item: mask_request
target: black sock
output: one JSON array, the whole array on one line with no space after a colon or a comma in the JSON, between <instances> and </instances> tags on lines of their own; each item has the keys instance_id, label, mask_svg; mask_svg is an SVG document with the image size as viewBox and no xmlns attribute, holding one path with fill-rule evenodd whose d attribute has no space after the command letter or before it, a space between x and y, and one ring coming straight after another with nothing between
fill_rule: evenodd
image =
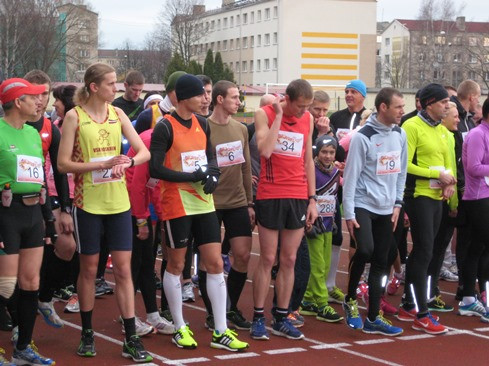
<instances>
[{"instance_id":1,"label":"black sock","mask_svg":"<svg viewBox=\"0 0 489 366\"><path fill-rule=\"evenodd\" d=\"M135 317L134 317L126 319L124 318L123 317L124 330L125 328L126 341L130 341L131 336L136 335L136 328L135 321Z\"/></svg>"},{"instance_id":2,"label":"black sock","mask_svg":"<svg viewBox=\"0 0 489 366\"><path fill-rule=\"evenodd\" d=\"M418 312L416 315L417 319L421 319L427 316L428 316L428 312Z\"/></svg>"},{"instance_id":3,"label":"black sock","mask_svg":"<svg viewBox=\"0 0 489 366\"><path fill-rule=\"evenodd\" d=\"M47 245L44 254L45 259L41 269L41 284L39 294L39 301L44 302L49 302L53 299L54 290L62 286L62 278L61 274L69 273L70 263L57 257L55 253L52 245Z\"/></svg>"},{"instance_id":4,"label":"black sock","mask_svg":"<svg viewBox=\"0 0 489 366\"><path fill-rule=\"evenodd\" d=\"M201 293L203 301L205 305L208 314L213 314L212 310L212 306L208 296L207 291L206 284L207 272L202 270L198 270L199 289Z\"/></svg>"},{"instance_id":5,"label":"black sock","mask_svg":"<svg viewBox=\"0 0 489 366\"><path fill-rule=\"evenodd\" d=\"M84 330L93 329L92 326L92 314L93 310L89 310L91 311L80 311L81 318L82 324L82 329Z\"/></svg>"},{"instance_id":6,"label":"black sock","mask_svg":"<svg viewBox=\"0 0 489 366\"><path fill-rule=\"evenodd\" d=\"M261 308L254 307L254 309L253 320L255 321L261 318L264 318L264 309L263 307Z\"/></svg>"},{"instance_id":7,"label":"black sock","mask_svg":"<svg viewBox=\"0 0 489 366\"><path fill-rule=\"evenodd\" d=\"M237 310L237 304L247 279L247 273L239 272L232 268L231 269L228 275L227 284L228 294L230 301L230 310L235 311Z\"/></svg>"},{"instance_id":8,"label":"black sock","mask_svg":"<svg viewBox=\"0 0 489 366\"><path fill-rule=\"evenodd\" d=\"M32 291L28 291L19 289L18 307L19 338L18 336L17 346L16 346L18 350L23 350L30 344L36 318L37 310L38 294L38 290Z\"/></svg>"},{"instance_id":9,"label":"black sock","mask_svg":"<svg viewBox=\"0 0 489 366\"><path fill-rule=\"evenodd\" d=\"M274 317L277 322L278 322L282 321L286 316L287 318L288 313L288 309L284 308L279 308L278 306L275 310Z\"/></svg>"}]
</instances>

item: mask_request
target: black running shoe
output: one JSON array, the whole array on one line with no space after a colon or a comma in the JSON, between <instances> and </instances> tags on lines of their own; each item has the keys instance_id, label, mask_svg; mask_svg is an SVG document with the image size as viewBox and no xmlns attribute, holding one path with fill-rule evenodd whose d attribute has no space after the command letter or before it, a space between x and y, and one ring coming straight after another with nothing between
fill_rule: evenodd
<instances>
[{"instance_id":1,"label":"black running shoe","mask_svg":"<svg viewBox=\"0 0 489 366\"><path fill-rule=\"evenodd\" d=\"M84 357L94 357L96 354L94 336L94 332L90 329L86 329L88 330L83 330L82 333L81 339L77 352L78 355Z\"/></svg>"},{"instance_id":2,"label":"black running shoe","mask_svg":"<svg viewBox=\"0 0 489 366\"><path fill-rule=\"evenodd\" d=\"M125 340L123 345L122 356L126 358L131 358L135 362L142 362L140 363L148 362L152 362L153 358L144 348L139 336L134 335L131 336L129 341Z\"/></svg>"}]
</instances>

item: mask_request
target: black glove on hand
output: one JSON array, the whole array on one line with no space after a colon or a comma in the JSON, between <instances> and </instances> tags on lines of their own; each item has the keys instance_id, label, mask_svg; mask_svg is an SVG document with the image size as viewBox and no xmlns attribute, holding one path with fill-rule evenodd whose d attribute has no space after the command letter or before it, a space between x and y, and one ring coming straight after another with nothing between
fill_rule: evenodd
<instances>
[{"instance_id":1,"label":"black glove on hand","mask_svg":"<svg viewBox=\"0 0 489 366\"><path fill-rule=\"evenodd\" d=\"M58 236L56 232L55 227L54 220L49 220L45 222L45 237L49 237L51 239L51 243L54 244L55 244L56 241Z\"/></svg>"},{"instance_id":2,"label":"black glove on hand","mask_svg":"<svg viewBox=\"0 0 489 366\"><path fill-rule=\"evenodd\" d=\"M202 182L202 185L204 185L203 190L205 194L210 194L214 192L217 187L218 183L218 176L210 175L209 175L206 180Z\"/></svg>"},{"instance_id":3,"label":"black glove on hand","mask_svg":"<svg viewBox=\"0 0 489 366\"><path fill-rule=\"evenodd\" d=\"M195 182L201 181L205 180L209 173L207 173L207 165L201 165L203 166L199 166L199 168L192 173L193 177L192 181Z\"/></svg>"}]
</instances>

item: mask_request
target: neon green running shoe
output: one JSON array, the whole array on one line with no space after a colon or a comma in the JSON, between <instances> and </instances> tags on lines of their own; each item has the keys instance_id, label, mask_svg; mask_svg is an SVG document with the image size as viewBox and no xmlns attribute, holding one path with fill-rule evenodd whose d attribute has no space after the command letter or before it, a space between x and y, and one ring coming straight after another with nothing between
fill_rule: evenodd
<instances>
[{"instance_id":1,"label":"neon green running shoe","mask_svg":"<svg viewBox=\"0 0 489 366\"><path fill-rule=\"evenodd\" d=\"M210 345L212 349L213 348L227 350L233 352L238 352L243 351L249 347L248 343L240 341L237 337L237 333L229 329L225 329L227 330L221 334L217 334L216 331L213 332L212 341Z\"/></svg>"},{"instance_id":2,"label":"neon green running shoe","mask_svg":"<svg viewBox=\"0 0 489 366\"><path fill-rule=\"evenodd\" d=\"M186 324L185 326L183 326L179 329L173 334L172 342L179 348L190 349L194 349L197 347L197 343L194 339L193 337L193 333Z\"/></svg>"},{"instance_id":3,"label":"neon green running shoe","mask_svg":"<svg viewBox=\"0 0 489 366\"><path fill-rule=\"evenodd\" d=\"M339 304L342 304L344 301L345 296L344 294L338 287L334 286L331 290L328 291L329 299L330 304L331 302Z\"/></svg>"}]
</instances>

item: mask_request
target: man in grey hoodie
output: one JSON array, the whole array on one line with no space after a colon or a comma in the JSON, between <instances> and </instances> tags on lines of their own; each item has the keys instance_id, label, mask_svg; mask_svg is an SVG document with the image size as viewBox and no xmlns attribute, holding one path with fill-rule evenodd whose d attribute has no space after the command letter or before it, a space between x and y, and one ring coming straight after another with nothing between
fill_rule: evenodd
<instances>
[{"instance_id":1,"label":"man in grey hoodie","mask_svg":"<svg viewBox=\"0 0 489 366\"><path fill-rule=\"evenodd\" d=\"M390 249L394 242L392 235L396 225L401 207L407 171L407 146L405 132L398 126L404 111L404 99L400 92L392 88L382 88L376 97L375 102L377 113L372 114L365 125L352 139L344 173L343 198L344 215L349 233L356 242L357 249L350 262L350 274L347 294L343 306L346 313L346 321L348 326L354 329L361 329L365 332L394 336L402 333L403 329L391 325L379 311L382 290L387 281L384 274ZM356 290L366 262L372 262L368 281L369 289L369 302L368 315L364 323L358 312L358 305L356 299Z\"/></svg>"}]
</instances>

